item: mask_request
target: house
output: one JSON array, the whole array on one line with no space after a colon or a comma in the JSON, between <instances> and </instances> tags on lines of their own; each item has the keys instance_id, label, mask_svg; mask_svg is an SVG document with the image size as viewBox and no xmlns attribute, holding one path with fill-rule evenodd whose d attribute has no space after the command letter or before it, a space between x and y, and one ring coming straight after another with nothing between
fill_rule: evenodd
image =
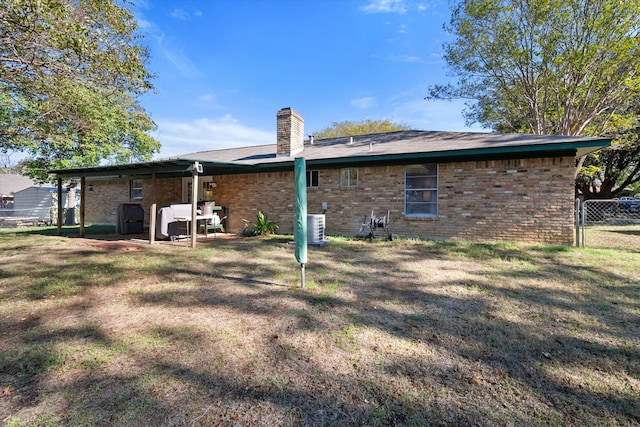
<instances>
[{"instance_id":1,"label":"house","mask_svg":"<svg viewBox=\"0 0 640 427\"><path fill-rule=\"evenodd\" d=\"M58 196L56 187L48 186L31 186L15 193L14 198L14 214L16 217L29 218L37 222L52 223L56 223L57 213L57 200ZM79 200L77 196L79 189L75 188L76 197L69 197L72 193L66 188L62 188L62 205L65 209L65 224L70 225L77 223L74 211Z\"/></svg>"},{"instance_id":2,"label":"house","mask_svg":"<svg viewBox=\"0 0 640 427\"><path fill-rule=\"evenodd\" d=\"M191 202L194 167L197 161L203 168L197 179L197 201L212 201L227 208L227 228L236 233L242 229L245 219L254 220L258 211L266 213L269 219L278 222L282 233L292 233L294 221L294 157L306 158L308 213L326 214L326 234L355 235L370 212L390 215L393 234L444 240L496 241L501 240L532 241L568 245L574 242L574 180L577 158L610 144L610 140L597 138L461 132L408 131L318 140L304 139L304 119L290 107L277 112L277 140L275 144L198 152L151 162L78 169L57 170L58 182L65 178L80 178L86 181L87 190L83 198L87 222L115 224L117 207L121 204L138 203L145 209L145 226L150 223L151 206Z\"/></svg>"},{"instance_id":3,"label":"house","mask_svg":"<svg viewBox=\"0 0 640 427\"><path fill-rule=\"evenodd\" d=\"M0 217L2 217L2 224L30 224L34 222L49 223L55 222L58 196L57 188L50 184L38 185L28 177L14 174L0 174L0 194L2 198L2 205L0 209ZM61 189L63 207L77 207L78 197L66 197L70 194L65 187ZM76 223L72 217L75 209L66 209L65 212L70 224ZM76 188L75 195L79 195L79 189Z\"/></svg>"},{"instance_id":4,"label":"house","mask_svg":"<svg viewBox=\"0 0 640 427\"><path fill-rule=\"evenodd\" d=\"M35 183L28 177L16 174L0 174L0 211L4 215L8 216L12 215L13 209L14 196L16 192L35 185Z\"/></svg>"}]
</instances>

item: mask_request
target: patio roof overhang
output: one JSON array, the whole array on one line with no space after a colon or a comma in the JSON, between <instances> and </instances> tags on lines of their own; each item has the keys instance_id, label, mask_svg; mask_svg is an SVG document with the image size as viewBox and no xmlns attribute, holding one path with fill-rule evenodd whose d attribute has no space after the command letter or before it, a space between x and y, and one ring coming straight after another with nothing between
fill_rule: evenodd
<instances>
[{"instance_id":1,"label":"patio roof overhang","mask_svg":"<svg viewBox=\"0 0 640 427\"><path fill-rule=\"evenodd\" d=\"M80 168L53 170L48 172L56 175L59 178L76 178L83 177L93 180L126 179L141 179L150 178L155 175L158 178L185 177L192 176L193 166L196 161L203 165L203 175L223 174L245 172L249 171L253 165L239 162L225 162L209 161L196 159L176 158L149 162Z\"/></svg>"}]
</instances>

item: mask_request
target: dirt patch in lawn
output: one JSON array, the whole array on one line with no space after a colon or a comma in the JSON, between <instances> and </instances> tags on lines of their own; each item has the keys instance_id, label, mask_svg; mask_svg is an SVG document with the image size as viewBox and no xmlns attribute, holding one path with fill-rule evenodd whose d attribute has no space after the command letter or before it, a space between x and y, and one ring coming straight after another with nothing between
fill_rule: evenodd
<instances>
[{"instance_id":1,"label":"dirt patch in lawn","mask_svg":"<svg viewBox=\"0 0 640 427\"><path fill-rule=\"evenodd\" d=\"M138 251L143 247L149 245L150 240L147 234L126 235L108 234L103 234L99 235L95 235L85 238L74 238L77 242L97 249L105 250ZM196 244L210 244L213 239L223 240L237 239L241 237L233 233L218 233L205 236L199 234ZM157 245L191 246L191 242L190 238L183 238L174 240L164 239L158 239L153 243Z\"/></svg>"},{"instance_id":2,"label":"dirt patch in lawn","mask_svg":"<svg viewBox=\"0 0 640 427\"><path fill-rule=\"evenodd\" d=\"M129 241L115 240L107 240L91 238L90 239L82 238L78 238L78 243L98 249L105 250L135 251L140 250L142 243Z\"/></svg>"}]
</instances>

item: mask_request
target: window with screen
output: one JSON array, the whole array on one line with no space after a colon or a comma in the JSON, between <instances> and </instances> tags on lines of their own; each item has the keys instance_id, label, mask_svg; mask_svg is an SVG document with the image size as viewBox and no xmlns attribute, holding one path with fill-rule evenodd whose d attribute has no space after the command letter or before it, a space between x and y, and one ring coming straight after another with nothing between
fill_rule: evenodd
<instances>
[{"instance_id":1,"label":"window with screen","mask_svg":"<svg viewBox=\"0 0 640 427\"><path fill-rule=\"evenodd\" d=\"M438 168L437 164L423 164L419 165L411 165L406 167L405 176L405 215L408 217L437 217L438 213Z\"/></svg>"},{"instance_id":2,"label":"window with screen","mask_svg":"<svg viewBox=\"0 0 640 427\"><path fill-rule=\"evenodd\" d=\"M135 179L130 181L130 199L142 200L143 196L143 180L139 179Z\"/></svg>"},{"instance_id":3,"label":"window with screen","mask_svg":"<svg viewBox=\"0 0 640 427\"><path fill-rule=\"evenodd\" d=\"M340 188L356 188L358 184L358 172L357 168L344 168L340 170Z\"/></svg>"}]
</instances>

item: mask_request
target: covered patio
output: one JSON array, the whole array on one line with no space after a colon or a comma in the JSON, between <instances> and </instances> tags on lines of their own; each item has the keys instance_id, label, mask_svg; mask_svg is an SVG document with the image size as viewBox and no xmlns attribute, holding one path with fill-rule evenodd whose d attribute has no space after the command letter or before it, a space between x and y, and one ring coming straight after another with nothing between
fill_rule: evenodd
<instances>
[{"instance_id":1,"label":"covered patio","mask_svg":"<svg viewBox=\"0 0 640 427\"><path fill-rule=\"evenodd\" d=\"M49 172L56 175L58 196L57 217L57 229L58 235L62 235L63 214L62 197L64 182L80 182L79 231L80 237L85 237L86 219L87 179L96 181L105 180L130 180L143 179L152 181L151 189L148 233L134 234L138 240L143 239L150 244L156 243L156 221L158 210L158 189L157 180L163 178L190 178L191 199L191 210L179 218L188 225L188 240L191 247L195 249L198 238L212 238L219 237L222 233L208 232L205 225L203 234L199 234L199 223L207 217L198 214L198 200L199 176L220 175L244 172L253 165L240 162L224 162L187 158L176 158L157 161L86 168L55 170ZM184 244L185 239L180 239L174 244Z\"/></svg>"}]
</instances>

